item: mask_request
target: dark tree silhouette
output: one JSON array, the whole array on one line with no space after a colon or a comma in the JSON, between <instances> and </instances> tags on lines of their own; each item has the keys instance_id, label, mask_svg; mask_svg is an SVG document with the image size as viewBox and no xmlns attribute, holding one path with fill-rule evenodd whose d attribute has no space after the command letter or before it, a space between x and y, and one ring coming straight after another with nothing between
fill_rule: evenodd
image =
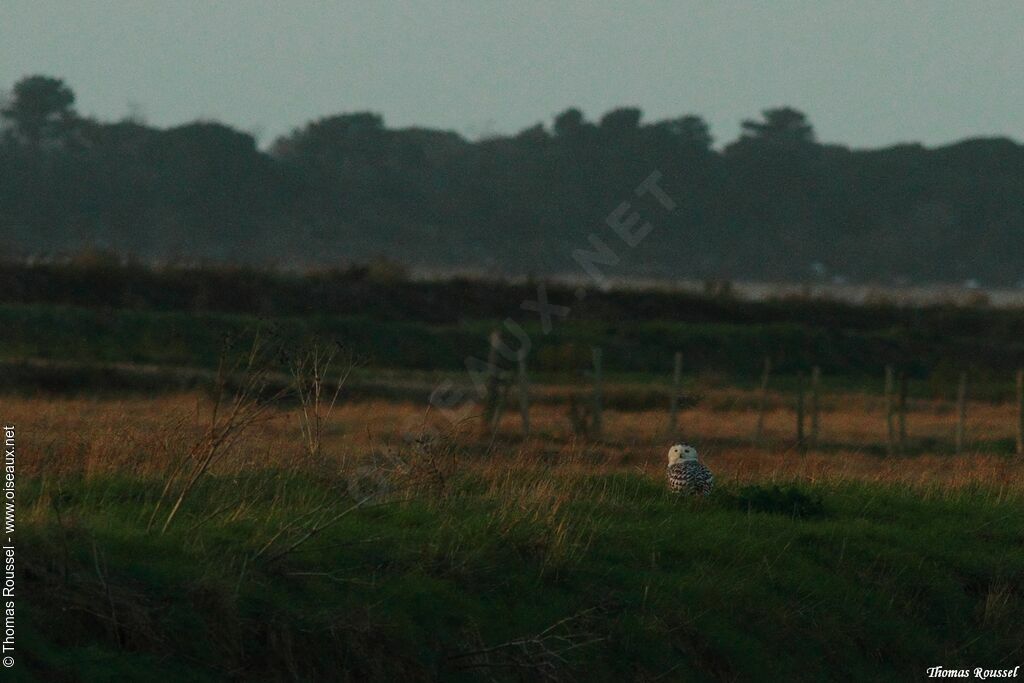
<instances>
[{"instance_id":1,"label":"dark tree silhouette","mask_svg":"<svg viewBox=\"0 0 1024 683\"><path fill-rule=\"evenodd\" d=\"M761 141L786 144L801 143L812 143L815 139L813 129L803 113L795 109L787 107L767 109L762 112L762 121L744 120L741 125L743 137Z\"/></svg>"},{"instance_id":2,"label":"dark tree silhouette","mask_svg":"<svg viewBox=\"0 0 1024 683\"><path fill-rule=\"evenodd\" d=\"M518 273L578 272L571 252L588 246L588 234L607 230L609 213L626 202L655 228L648 240L620 257L614 275L716 278L961 281L1014 285L1024 280L1024 147L1009 139L975 139L934 149L913 144L859 151L817 142L808 117L792 107L767 108L757 120L744 121L739 139L715 150L707 122L691 114L645 124L637 107L616 108L591 122L575 107L558 113L550 126L536 125L514 134L473 142L448 131L389 128L378 113L342 113L309 122L261 150L252 135L215 122L199 121L163 130L134 121L102 122L77 116L74 93L60 79L36 75L17 82L3 107L0 143L0 244L16 252L54 255L98 247L153 260L177 259L329 266L387 257L411 265ZM656 169L677 207L669 213L633 188Z\"/></svg>"},{"instance_id":3,"label":"dark tree silhouette","mask_svg":"<svg viewBox=\"0 0 1024 683\"><path fill-rule=\"evenodd\" d=\"M71 123L77 118L73 108L75 96L71 89L60 79L37 75L27 77L16 83L7 103L0 113L10 124L12 133L17 140L37 148L44 140L59 140L65 136Z\"/></svg>"},{"instance_id":4,"label":"dark tree silhouette","mask_svg":"<svg viewBox=\"0 0 1024 683\"><path fill-rule=\"evenodd\" d=\"M663 131L683 146L701 150L707 150L711 148L713 141L709 126L701 117L694 115L686 115L681 117L658 122L653 129Z\"/></svg>"},{"instance_id":5,"label":"dark tree silhouette","mask_svg":"<svg viewBox=\"0 0 1024 683\"><path fill-rule=\"evenodd\" d=\"M554 120L554 132L556 136L564 138L570 138L579 135L584 126L584 117L582 112L578 109L570 108L557 115Z\"/></svg>"},{"instance_id":6,"label":"dark tree silhouette","mask_svg":"<svg viewBox=\"0 0 1024 683\"><path fill-rule=\"evenodd\" d=\"M642 115L641 109L631 107L625 107L612 110L606 113L600 120L600 128L604 131L613 134L620 134L635 131L639 128Z\"/></svg>"}]
</instances>

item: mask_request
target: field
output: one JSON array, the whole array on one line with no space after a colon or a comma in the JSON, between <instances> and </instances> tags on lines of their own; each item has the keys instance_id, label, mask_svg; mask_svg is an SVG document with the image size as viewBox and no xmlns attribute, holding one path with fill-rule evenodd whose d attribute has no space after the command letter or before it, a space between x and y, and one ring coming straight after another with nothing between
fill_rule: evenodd
<instances>
[{"instance_id":1,"label":"field","mask_svg":"<svg viewBox=\"0 0 1024 683\"><path fill-rule=\"evenodd\" d=\"M304 440L301 402L292 397L264 403L215 456L164 531L173 492L184 489L181 464L206 453L214 403L211 393L8 396L3 401L5 419L20 425L19 533L22 581L32 598L20 613L21 673L26 680L625 680L917 680L928 666L1014 668L1024 655L1019 615L1024 604L1024 463L1011 452L1015 413L1011 405L970 401L967 453L951 455L952 409L945 401L917 399L910 403L908 455L887 457L881 398L858 391L823 396L819 444L808 450L795 448L791 396L771 393L763 442L752 444L758 398L752 390L706 384L679 415L678 435L698 446L719 484L708 500L678 500L663 490L667 410L649 406L606 410L601 440L576 434L561 399L577 386L538 385L529 439L521 438L518 413L507 412L495 431L475 415L455 424L416 401L346 398ZM631 393L612 383L608 395Z\"/></svg>"},{"instance_id":2,"label":"field","mask_svg":"<svg viewBox=\"0 0 1024 683\"><path fill-rule=\"evenodd\" d=\"M1013 376L1024 363L1024 312L986 305L868 303L862 306L804 297L750 303L714 286L709 292L592 291L549 331L519 305L538 296L535 282L419 281L365 269L299 274L207 268L147 268L104 261L61 264L0 264L0 418L18 428L17 534L19 587L17 672L24 680L593 680L598 681L915 680L930 667L1012 669L1024 658L1024 459L1017 455L1019 411ZM488 334L514 313L534 343L528 359L530 433L521 424L517 364L499 359L496 375L468 372L488 357ZM666 450L678 440L693 444L716 476L716 492L701 500L673 498L664 488ZM814 369L822 372L818 395L804 394L804 439L797 439L798 392ZM595 428L593 346L603 350L600 430ZM960 378L966 379L961 446L956 448ZM895 402L905 406L905 439L896 412L892 439L886 417ZM575 301L573 292L551 282L551 301ZM773 369L765 392L759 387L766 359ZM672 379L675 353L683 360L678 388ZM334 404L334 380L349 371ZM673 396L679 408L674 428L668 416ZM889 366L894 392L882 393Z\"/></svg>"}]
</instances>

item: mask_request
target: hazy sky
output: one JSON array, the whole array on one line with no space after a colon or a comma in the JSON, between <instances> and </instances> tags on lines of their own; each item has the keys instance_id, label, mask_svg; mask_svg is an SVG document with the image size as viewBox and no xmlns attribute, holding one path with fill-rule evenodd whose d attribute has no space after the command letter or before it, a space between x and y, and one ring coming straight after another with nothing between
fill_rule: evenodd
<instances>
[{"instance_id":1,"label":"hazy sky","mask_svg":"<svg viewBox=\"0 0 1024 683\"><path fill-rule=\"evenodd\" d=\"M487 2L482 0L418 2L312 2L3 0L0 10L0 88L7 89L25 73L43 73L64 77L77 93L79 111L106 119L121 118L134 107L151 123L164 126L209 117L258 133L263 143L314 117L366 108L382 113L390 126L419 125L457 130L470 135L514 132L577 105L592 119L616 105L638 105L649 120L693 112L706 117L718 142L734 139L740 121L771 105L789 104L807 112L822 139L863 147L915 140L938 144L969 136L1002 135L1024 140L1024 2L784 2Z\"/></svg>"}]
</instances>

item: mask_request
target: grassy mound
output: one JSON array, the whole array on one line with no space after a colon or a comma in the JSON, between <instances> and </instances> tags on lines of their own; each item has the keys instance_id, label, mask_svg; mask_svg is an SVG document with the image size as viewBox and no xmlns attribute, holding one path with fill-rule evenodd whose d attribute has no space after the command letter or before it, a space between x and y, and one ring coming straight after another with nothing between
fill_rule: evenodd
<instances>
[{"instance_id":1,"label":"grassy mound","mask_svg":"<svg viewBox=\"0 0 1024 683\"><path fill-rule=\"evenodd\" d=\"M775 485L770 487L760 486L745 486L735 492L727 491L718 493L718 498L723 504L740 510L789 515L797 518L816 517L822 516L826 513L821 494L809 494L794 486L782 487Z\"/></svg>"},{"instance_id":2,"label":"grassy mound","mask_svg":"<svg viewBox=\"0 0 1024 683\"><path fill-rule=\"evenodd\" d=\"M21 481L20 572L27 597L19 607L19 672L28 680L541 680L874 680L923 678L927 666L1011 668L1019 661L1024 555L1023 500L988 490L922 491L852 484L776 489L725 489L708 500L677 499L663 492L659 482L635 475L581 475L547 470L464 474L351 509L353 488L341 479L266 473L206 479L165 535L146 528L159 482L108 478L55 482L38 479Z\"/></svg>"}]
</instances>

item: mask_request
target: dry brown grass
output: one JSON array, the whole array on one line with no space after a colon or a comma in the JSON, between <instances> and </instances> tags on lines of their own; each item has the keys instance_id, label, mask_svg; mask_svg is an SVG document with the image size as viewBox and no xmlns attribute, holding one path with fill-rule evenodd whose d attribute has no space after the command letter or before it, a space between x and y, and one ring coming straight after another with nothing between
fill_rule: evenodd
<instances>
[{"instance_id":1,"label":"dry brown grass","mask_svg":"<svg viewBox=\"0 0 1024 683\"><path fill-rule=\"evenodd\" d=\"M956 487L978 484L1005 490L1024 490L1024 462L1017 458L973 452L960 456L926 451L893 459L877 455L886 431L878 398L852 396L827 402L821 420L821 450L799 453L792 444L793 412L778 406L767 415L765 447L749 445L757 416L746 398L733 402L711 401L681 413L679 438L696 444L721 481L820 481L851 480L897 483L918 487ZM487 471L489 463L499 463L496 473L540 465L570 472L642 471L658 477L663 466L663 452L673 438L666 434L667 418L665 411L605 412L605 439L598 444L574 437L565 408L536 405L531 412L532 436L525 444L519 436L519 415L506 413L493 442L470 421L453 427L442 415L415 404L371 401L339 404L323 432L323 453L337 468L384 454L416 454L407 436L436 430L465 454L459 465ZM18 426L22 446L21 471L26 475L95 474L113 472L160 477L188 445L201 437L208 398L197 393L144 398L5 398L3 415ZM216 466L218 471L299 466L306 459L295 407L279 406ZM977 403L969 407L969 444L1013 437L1013 407ZM952 433L954 416L947 406L919 401L907 420L912 443L927 437L946 445Z\"/></svg>"}]
</instances>

